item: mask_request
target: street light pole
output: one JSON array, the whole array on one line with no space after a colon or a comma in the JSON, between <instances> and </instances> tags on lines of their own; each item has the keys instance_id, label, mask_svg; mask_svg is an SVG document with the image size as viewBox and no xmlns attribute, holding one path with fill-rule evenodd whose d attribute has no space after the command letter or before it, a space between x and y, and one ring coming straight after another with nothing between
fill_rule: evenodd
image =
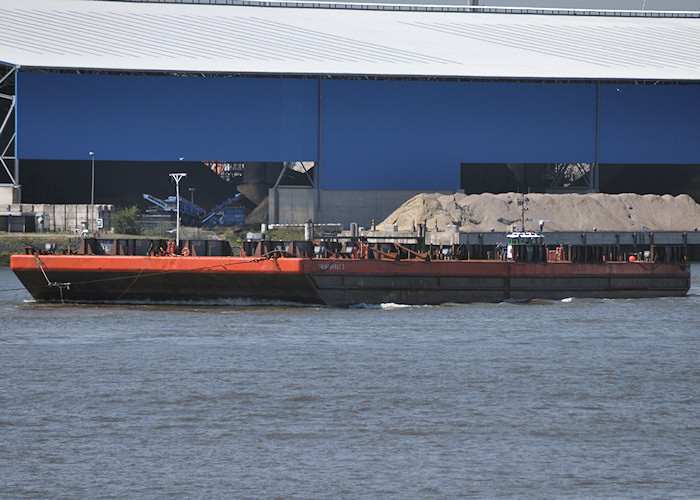
<instances>
[{"instance_id":1,"label":"street light pole","mask_svg":"<svg viewBox=\"0 0 700 500\"><path fill-rule=\"evenodd\" d=\"M91 157L91 162L92 166L91 171L91 206L89 222L89 226L90 232L94 231L93 225L94 223L94 171L95 163L95 153L90 150L89 154Z\"/></svg>"},{"instance_id":2,"label":"street light pole","mask_svg":"<svg viewBox=\"0 0 700 500\"><path fill-rule=\"evenodd\" d=\"M176 252L179 252L180 230L180 207L179 184L180 180L188 174L185 173L170 173L169 175L175 180L176 184L176 240Z\"/></svg>"}]
</instances>

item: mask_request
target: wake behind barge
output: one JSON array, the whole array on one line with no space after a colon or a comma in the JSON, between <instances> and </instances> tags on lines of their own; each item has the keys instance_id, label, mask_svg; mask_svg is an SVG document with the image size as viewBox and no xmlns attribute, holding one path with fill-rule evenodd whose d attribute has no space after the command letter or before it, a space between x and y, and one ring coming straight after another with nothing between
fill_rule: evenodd
<instances>
[{"instance_id":1,"label":"wake behind barge","mask_svg":"<svg viewBox=\"0 0 700 500\"><path fill-rule=\"evenodd\" d=\"M79 254L46 255L29 248L25 255L12 255L12 269L36 301L126 303L164 302L181 303L200 302L205 303L236 302L269 303L284 302L346 307L358 304L400 303L413 305L579 297L632 298L686 295L690 285L690 270L683 246L651 246L631 252L618 246L587 245L545 246L539 233L514 233L508 234L508 244L492 247L480 245L427 245L419 243L370 242L365 239L284 242L264 240L244 242L238 255L233 256L228 242L187 241L178 249L173 242L154 240L83 240Z\"/></svg>"}]
</instances>

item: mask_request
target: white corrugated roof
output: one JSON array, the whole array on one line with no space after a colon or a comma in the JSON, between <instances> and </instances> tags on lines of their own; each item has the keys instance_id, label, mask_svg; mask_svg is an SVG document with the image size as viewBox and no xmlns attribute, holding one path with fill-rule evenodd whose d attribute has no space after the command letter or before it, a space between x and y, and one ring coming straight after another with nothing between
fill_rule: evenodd
<instances>
[{"instance_id":1,"label":"white corrugated roof","mask_svg":"<svg viewBox=\"0 0 700 500\"><path fill-rule=\"evenodd\" d=\"M0 61L25 67L97 69L101 70L345 75L432 76L490 78L556 78L700 80L700 19L687 18L659 18L504 14L461 12L424 12L144 3L67 0L4 0L0 6Z\"/></svg>"}]
</instances>

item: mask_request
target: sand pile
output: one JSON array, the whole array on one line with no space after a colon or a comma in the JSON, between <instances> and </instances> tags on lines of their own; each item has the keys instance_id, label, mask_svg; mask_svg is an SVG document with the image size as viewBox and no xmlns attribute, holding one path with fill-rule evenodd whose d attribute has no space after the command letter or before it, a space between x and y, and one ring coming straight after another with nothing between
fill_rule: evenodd
<instances>
[{"instance_id":1,"label":"sand pile","mask_svg":"<svg viewBox=\"0 0 700 500\"><path fill-rule=\"evenodd\" d=\"M534 193L525 195L527 211L526 218L530 220L549 219L545 224L545 231L592 231L594 227L599 231L648 231L691 231L700 226L700 206L689 196L621 194L546 194ZM468 232L507 231L511 225L519 225L521 212L517 202L524 195L513 193L468 195L459 193L451 195L425 193L414 196L391 214L382 224L398 225L400 230L409 230L421 223L426 223L429 231L437 225L442 231L448 224L453 224ZM537 222L527 222L526 229L537 229Z\"/></svg>"}]
</instances>

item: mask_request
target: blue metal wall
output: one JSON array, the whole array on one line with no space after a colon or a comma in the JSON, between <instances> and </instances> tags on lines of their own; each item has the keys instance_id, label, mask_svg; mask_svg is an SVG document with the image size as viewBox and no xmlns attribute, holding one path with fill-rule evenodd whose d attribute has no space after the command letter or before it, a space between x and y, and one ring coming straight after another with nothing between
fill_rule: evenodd
<instances>
[{"instance_id":1,"label":"blue metal wall","mask_svg":"<svg viewBox=\"0 0 700 500\"><path fill-rule=\"evenodd\" d=\"M602 84L600 94L600 163L673 164L700 164L700 85L624 85Z\"/></svg>"},{"instance_id":2,"label":"blue metal wall","mask_svg":"<svg viewBox=\"0 0 700 500\"><path fill-rule=\"evenodd\" d=\"M459 188L460 163L538 163L595 161L597 84L346 80L323 80L321 86L321 177L323 189L391 189L434 190ZM19 72L17 85L18 103L17 113L18 155L21 159L87 159L90 150L101 160L174 160L183 155L188 160L249 161L317 161L319 152L319 81L315 79L89 75ZM622 85L604 84L600 86L600 138L599 161L603 163L700 164L700 128L695 114L700 107L700 85Z\"/></svg>"},{"instance_id":3,"label":"blue metal wall","mask_svg":"<svg viewBox=\"0 0 700 500\"><path fill-rule=\"evenodd\" d=\"M455 189L459 187L460 163L473 162L497 163L574 162L595 161L595 85L569 84L335 80L323 83L322 130L324 187L331 189L365 189L369 186L387 185L394 189Z\"/></svg>"},{"instance_id":4,"label":"blue metal wall","mask_svg":"<svg viewBox=\"0 0 700 500\"><path fill-rule=\"evenodd\" d=\"M90 150L101 160L139 160L143 161L174 160L183 155L187 160L283 161L312 159L317 155L318 81L302 79L223 78L55 74L19 72L17 85L18 105L18 157L34 159L86 159Z\"/></svg>"}]
</instances>

